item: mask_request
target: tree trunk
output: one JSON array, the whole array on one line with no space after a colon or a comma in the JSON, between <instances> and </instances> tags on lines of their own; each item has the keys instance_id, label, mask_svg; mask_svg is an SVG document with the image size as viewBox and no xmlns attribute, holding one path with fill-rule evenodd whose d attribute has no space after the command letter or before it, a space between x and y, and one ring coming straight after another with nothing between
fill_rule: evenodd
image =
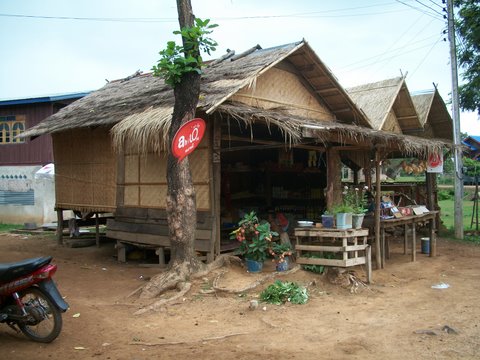
<instances>
[{"instance_id":1,"label":"tree trunk","mask_svg":"<svg viewBox=\"0 0 480 360\"><path fill-rule=\"evenodd\" d=\"M192 273L202 270L204 266L196 256L194 247L197 217L196 212L196 199L188 157L180 161L169 151L167 166L167 211L169 231L171 246L171 255L170 268L166 273L157 275L144 287L140 296L144 298L152 298L166 290L177 287L188 279ZM182 125L195 117L200 91L200 75L196 72L190 72L183 75L180 83L176 84L174 90L175 102L169 134L169 144L172 144L175 134ZM190 0L177 0L180 28L191 27L195 24Z\"/></svg>"}]
</instances>

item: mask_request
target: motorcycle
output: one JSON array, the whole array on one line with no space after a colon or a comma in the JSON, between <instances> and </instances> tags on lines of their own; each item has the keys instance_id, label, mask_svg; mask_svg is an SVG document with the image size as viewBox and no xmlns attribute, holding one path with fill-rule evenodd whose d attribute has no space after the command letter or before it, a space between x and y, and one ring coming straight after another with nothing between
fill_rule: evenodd
<instances>
[{"instance_id":1,"label":"motorcycle","mask_svg":"<svg viewBox=\"0 0 480 360\"><path fill-rule=\"evenodd\" d=\"M57 265L51 264L52 256L28 259L12 263L0 263L0 323L5 323L17 332L21 331L25 335L32 340L44 343L50 343L60 334L62 327L62 313L68 310L69 306L65 301L58 290L52 278L57 269Z\"/></svg>"}]
</instances>

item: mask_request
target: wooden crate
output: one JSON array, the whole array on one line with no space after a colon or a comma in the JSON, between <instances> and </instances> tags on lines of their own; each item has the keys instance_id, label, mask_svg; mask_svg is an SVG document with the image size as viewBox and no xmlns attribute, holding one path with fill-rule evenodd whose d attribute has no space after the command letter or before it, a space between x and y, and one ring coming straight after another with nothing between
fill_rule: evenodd
<instances>
[{"instance_id":1,"label":"wooden crate","mask_svg":"<svg viewBox=\"0 0 480 360\"><path fill-rule=\"evenodd\" d=\"M371 283L371 249L367 242L368 234L368 229L350 229L344 230L336 229L314 228L296 228L294 232L296 239L296 246L295 248L297 256L296 261L299 264L318 265L342 267L347 267L365 264L367 268L367 280ZM302 256L305 252L332 253L341 253L341 259L313 258Z\"/></svg>"}]
</instances>

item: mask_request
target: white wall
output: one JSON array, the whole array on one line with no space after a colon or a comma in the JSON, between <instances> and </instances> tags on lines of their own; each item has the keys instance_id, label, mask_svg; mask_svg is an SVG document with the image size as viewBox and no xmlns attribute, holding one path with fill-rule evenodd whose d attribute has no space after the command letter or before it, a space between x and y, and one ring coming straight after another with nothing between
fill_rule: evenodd
<instances>
[{"instance_id":1,"label":"white wall","mask_svg":"<svg viewBox=\"0 0 480 360\"><path fill-rule=\"evenodd\" d=\"M54 210L55 202L55 187L54 178L42 179L35 179L35 174L42 166L4 166L0 168L0 190L22 192L34 189L34 205L22 205L14 204L4 205L0 204L0 223L22 224L27 223L35 223L39 225L57 220L57 216Z\"/></svg>"}]
</instances>

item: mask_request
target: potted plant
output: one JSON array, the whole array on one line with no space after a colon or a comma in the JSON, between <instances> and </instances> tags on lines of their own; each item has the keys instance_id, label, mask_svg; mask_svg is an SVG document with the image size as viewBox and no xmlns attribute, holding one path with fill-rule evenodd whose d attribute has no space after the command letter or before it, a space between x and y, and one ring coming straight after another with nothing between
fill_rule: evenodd
<instances>
[{"instance_id":1,"label":"potted plant","mask_svg":"<svg viewBox=\"0 0 480 360\"><path fill-rule=\"evenodd\" d=\"M342 202L333 207L333 212L336 214L337 228L342 229L357 228L361 228L366 208L366 203L362 191L358 188L350 188L345 185L342 195ZM355 224L353 224L353 219L355 219ZM367 190L367 187L363 188Z\"/></svg>"},{"instance_id":2,"label":"potted plant","mask_svg":"<svg viewBox=\"0 0 480 360\"><path fill-rule=\"evenodd\" d=\"M291 254L292 256L292 250L291 245L286 243L282 243L272 242L270 247L268 251L273 258L273 260L276 264L276 271L287 271L289 267L290 259Z\"/></svg>"},{"instance_id":3,"label":"potted plant","mask_svg":"<svg viewBox=\"0 0 480 360\"><path fill-rule=\"evenodd\" d=\"M333 228L334 224L334 214L330 213L330 212L327 208L321 216L322 222L322 224L324 228Z\"/></svg>"},{"instance_id":4,"label":"potted plant","mask_svg":"<svg viewBox=\"0 0 480 360\"><path fill-rule=\"evenodd\" d=\"M345 186L342 195L342 202L333 206L332 211L335 215L336 223L336 227L339 229L348 229L352 228L352 215L354 211L353 204L354 206L353 194L349 190L348 186Z\"/></svg>"},{"instance_id":5,"label":"potted plant","mask_svg":"<svg viewBox=\"0 0 480 360\"><path fill-rule=\"evenodd\" d=\"M237 254L242 255L246 262L248 272L260 272L263 267L263 262L265 261L268 251L271 246L271 242L273 237L279 234L271 230L270 225L267 221L260 222L255 212L251 211L250 213L246 213L242 219L238 223L238 228L230 233L230 238L238 240L240 242L240 246L237 250Z\"/></svg>"},{"instance_id":6,"label":"potted plant","mask_svg":"<svg viewBox=\"0 0 480 360\"><path fill-rule=\"evenodd\" d=\"M369 190L367 186L365 186L362 191L358 188L354 188L354 199L352 221L352 227L356 229L361 229L365 214L367 211L367 201L363 192Z\"/></svg>"}]
</instances>

